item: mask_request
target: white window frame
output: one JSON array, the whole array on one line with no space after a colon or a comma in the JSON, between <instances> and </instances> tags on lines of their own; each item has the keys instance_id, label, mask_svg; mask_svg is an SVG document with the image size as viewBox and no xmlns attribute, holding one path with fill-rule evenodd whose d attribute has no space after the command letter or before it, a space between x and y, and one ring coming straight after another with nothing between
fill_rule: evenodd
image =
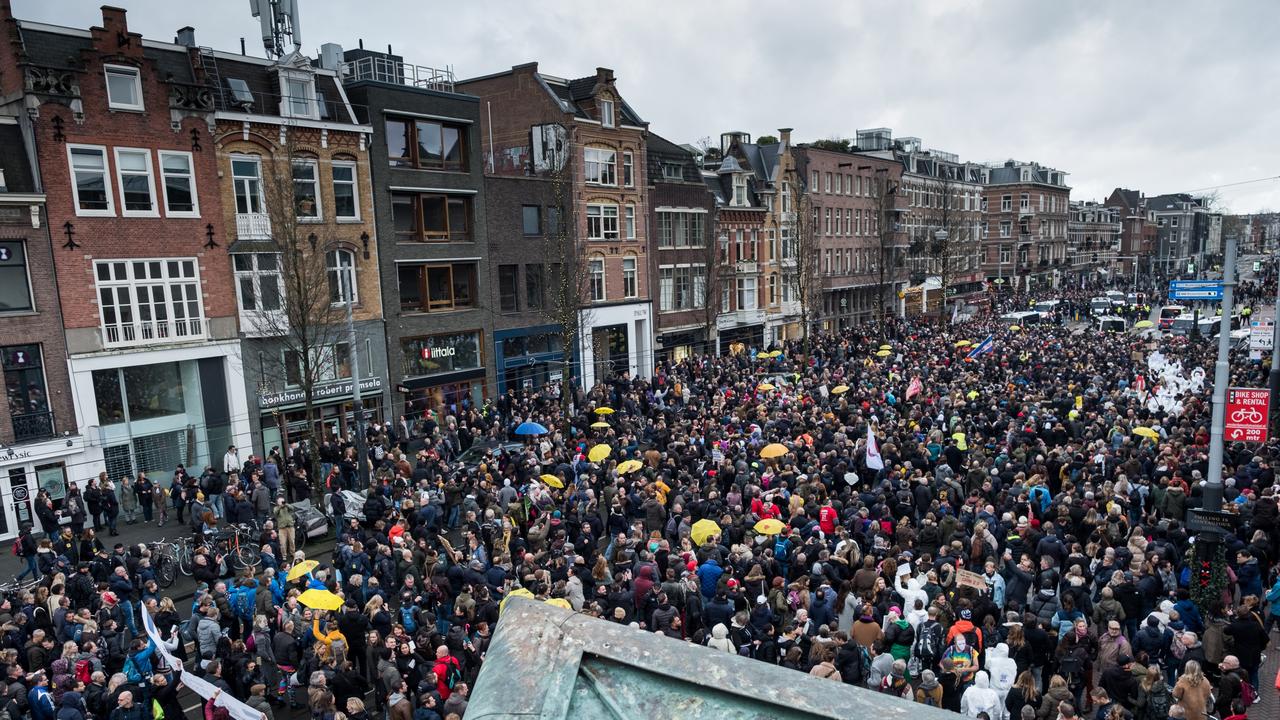
<instances>
[{"instance_id":1,"label":"white window frame","mask_svg":"<svg viewBox=\"0 0 1280 720\"><path fill-rule=\"evenodd\" d=\"M300 181L292 167L298 165L309 166L312 171L312 177L310 181L314 188L315 206L314 216L297 216L298 223L320 223L324 222L323 204L319 170L320 164L316 158L291 158L291 175L293 182L294 197L296 198L297 187Z\"/></svg>"},{"instance_id":2,"label":"white window frame","mask_svg":"<svg viewBox=\"0 0 1280 720\"><path fill-rule=\"evenodd\" d=\"M732 185L733 189L732 206L737 207L745 207L749 205L747 179L745 174L737 173L733 177Z\"/></svg>"},{"instance_id":3,"label":"white window frame","mask_svg":"<svg viewBox=\"0 0 1280 720\"><path fill-rule=\"evenodd\" d=\"M113 110L121 110L141 112L145 110L145 102L143 97L141 79L141 72L139 68L124 65L104 64L103 67L105 84L109 108ZM138 103L119 102L113 99L110 89L110 78L112 76L131 76Z\"/></svg>"},{"instance_id":4,"label":"white window frame","mask_svg":"<svg viewBox=\"0 0 1280 720\"><path fill-rule=\"evenodd\" d=\"M638 297L638 259L636 255L632 254L627 254L622 259L622 272L623 294L623 298L633 298ZM632 266L628 270L628 262Z\"/></svg>"},{"instance_id":5,"label":"white window frame","mask_svg":"<svg viewBox=\"0 0 1280 720\"><path fill-rule=\"evenodd\" d=\"M75 208L75 215L82 217L112 217L116 216L114 201L114 189L108 157L107 148L102 145L68 144L67 149L67 154L71 186ZM102 178L107 205L107 209L82 209L76 179L76 169L74 165L73 150L90 150L99 152L102 162Z\"/></svg>"},{"instance_id":6,"label":"white window frame","mask_svg":"<svg viewBox=\"0 0 1280 720\"><path fill-rule=\"evenodd\" d=\"M113 153L116 168L115 177L119 190L121 200L120 204L121 216L126 217L160 217L159 200L156 190L155 175L151 150L147 148L115 147ZM121 160L121 155L136 155L141 154L145 159L146 175L151 206L152 210L129 210L127 206L127 200L125 196L125 173ZM129 173L134 176L139 173Z\"/></svg>"},{"instance_id":7,"label":"white window frame","mask_svg":"<svg viewBox=\"0 0 1280 720\"><path fill-rule=\"evenodd\" d=\"M737 289L738 310L755 310L759 308L758 288L757 279L755 276L737 277L736 291ZM750 297L750 303L745 302Z\"/></svg>"},{"instance_id":8,"label":"white window frame","mask_svg":"<svg viewBox=\"0 0 1280 720\"><path fill-rule=\"evenodd\" d=\"M629 188L635 186L634 167L634 158L633 153L629 151L624 151L623 156L622 170L623 176L623 186Z\"/></svg>"},{"instance_id":9,"label":"white window frame","mask_svg":"<svg viewBox=\"0 0 1280 720\"><path fill-rule=\"evenodd\" d=\"M262 215L266 214L262 169L262 158L255 155L248 155L234 154L230 156L233 185L232 203L236 214L251 215ZM249 176L235 174L235 162L249 162L255 165L257 172L253 179L255 181L258 211L254 212L251 207L242 213L237 206L238 186L241 182L249 180Z\"/></svg>"},{"instance_id":10,"label":"white window frame","mask_svg":"<svg viewBox=\"0 0 1280 720\"><path fill-rule=\"evenodd\" d=\"M205 337L207 324L204 322L199 263L196 257L174 257L170 258L137 258L98 260L94 264L95 295L98 299L100 323L104 346L115 347L170 342L182 342ZM126 291L128 296L129 320L123 321L119 309L124 306L114 301L110 306L116 309L117 319L113 326L108 325L106 318L107 305L101 301L103 288L109 290L112 297L118 302L120 289ZM162 322L155 319L156 302L140 300L139 289L145 289L150 298L154 298L153 289L163 285L165 318ZM105 265L112 266L123 262L126 273L125 279L116 279L111 267L111 279L105 281L98 279L98 267ZM134 273L137 263L142 263L149 273L152 263L159 263L161 277L137 278ZM179 277L169 277L169 263L178 263ZM183 263L191 263L193 276L189 277L181 275ZM187 304L194 302L198 314L194 317L187 314ZM183 288L183 297L175 304L174 289ZM151 320L142 320L143 308L151 310ZM111 327L117 328L117 336L113 341L110 331Z\"/></svg>"},{"instance_id":11,"label":"white window frame","mask_svg":"<svg viewBox=\"0 0 1280 720\"><path fill-rule=\"evenodd\" d=\"M160 172L160 185L164 200L165 216L170 217L195 218L200 217L200 212L196 180L194 170L194 158L192 153L187 151L157 150ZM188 172L185 176L173 173L173 177L185 177L190 185L192 204L192 211L176 211L171 209L167 192L167 178L172 174L166 172L164 162L167 156L183 157L188 163Z\"/></svg>"},{"instance_id":12,"label":"white window frame","mask_svg":"<svg viewBox=\"0 0 1280 720\"><path fill-rule=\"evenodd\" d=\"M607 297L607 287L605 261L604 257L596 255L588 259L588 270L589 290L592 302L603 302ZM599 294L596 294L597 278L599 282ZM597 267L599 271L597 274Z\"/></svg>"},{"instance_id":13,"label":"white window frame","mask_svg":"<svg viewBox=\"0 0 1280 720\"><path fill-rule=\"evenodd\" d=\"M616 241L620 240L618 204L590 203L586 207L587 237L588 241ZM592 235L592 218L598 219L599 229L599 234ZM612 229L608 228L611 223Z\"/></svg>"},{"instance_id":14,"label":"white window frame","mask_svg":"<svg viewBox=\"0 0 1280 720\"><path fill-rule=\"evenodd\" d=\"M233 253L232 266L236 289L238 311L242 318L252 318L257 319L282 314L285 309L285 302L280 253L253 253ZM261 281L262 277L275 277L277 281L277 289L279 294L280 308L273 310L263 309L262 304L263 295ZM251 282L253 294L257 308L247 309L244 304L241 281L248 278ZM258 264L258 258L263 255L272 255L276 257L276 270L262 270ZM239 255L248 256L251 260L251 269L247 270L238 269L234 258Z\"/></svg>"},{"instance_id":15,"label":"white window frame","mask_svg":"<svg viewBox=\"0 0 1280 720\"><path fill-rule=\"evenodd\" d=\"M625 238L629 240L635 240L637 237L637 228L636 207L632 204L625 205Z\"/></svg>"},{"instance_id":16,"label":"white window frame","mask_svg":"<svg viewBox=\"0 0 1280 720\"><path fill-rule=\"evenodd\" d=\"M601 99L599 102L599 110L601 125L606 128L612 128L616 126L615 109L615 104L613 100L607 99Z\"/></svg>"},{"instance_id":17,"label":"white window frame","mask_svg":"<svg viewBox=\"0 0 1280 720\"><path fill-rule=\"evenodd\" d=\"M585 184L613 187L617 187L618 183L617 170L617 151L607 148L586 147L584 151L584 180Z\"/></svg>"},{"instance_id":18,"label":"white window frame","mask_svg":"<svg viewBox=\"0 0 1280 720\"><path fill-rule=\"evenodd\" d=\"M326 252L325 259L326 277L343 284L343 274L350 288L352 306L358 306L360 301L357 275L357 263L354 251L344 248L338 248ZM337 307L345 305L345 298L341 296L341 288L338 301L331 301L331 306ZM350 258L350 263L345 265L342 261L343 257ZM330 262L331 257L335 262Z\"/></svg>"},{"instance_id":19,"label":"white window frame","mask_svg":"<svg viewBox=\"0 0 1280 720\"><path fill-rule=\"evenodd\" d=\"M319 120L319 114L316 91L315 77L309 73L285 70L281 70L279 77L280 99L280 116L287 118L297 118ZM302 101L306 103L307 109L305 113L296 112L293 103L297 101L289 92L289 84L292 80L303 84L305 95Z\"/></svg>"},{"instance_id":20,"label":"white window frame","mask_svg":"<svg viewBox=\"0 0 1280 720\"><path fill-rule=\"evenodd\" d=\"M333 189L335 204L335 218L337 222L359 222L362 216L358 178L357 162L336 160L331 162L331 181ZM355 214L350 216L338 215L337 195L336 190L338 185L347 185L351 185ZM351 169L351 181L339 181L333 173L339 169Z\"/></svg>"}]
</instances>

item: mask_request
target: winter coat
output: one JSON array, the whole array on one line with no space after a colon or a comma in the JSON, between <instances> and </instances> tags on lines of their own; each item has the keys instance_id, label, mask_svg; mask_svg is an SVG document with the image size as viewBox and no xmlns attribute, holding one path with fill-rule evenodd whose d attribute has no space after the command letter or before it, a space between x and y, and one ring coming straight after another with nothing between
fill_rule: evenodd
<instances>
[{"instance_id":1,"label":"winter coat","mask_svg":"<svg viewBox=\"0 0 1280 720\"><path fill-rule=\"evenodd\" d=\"M708 641L707 646L712 649L719 650L730 653L736 652L732 642L728 637L728 628L722 623L717 623L712 630L712 638Z\"/></svg>"}]
</instances>

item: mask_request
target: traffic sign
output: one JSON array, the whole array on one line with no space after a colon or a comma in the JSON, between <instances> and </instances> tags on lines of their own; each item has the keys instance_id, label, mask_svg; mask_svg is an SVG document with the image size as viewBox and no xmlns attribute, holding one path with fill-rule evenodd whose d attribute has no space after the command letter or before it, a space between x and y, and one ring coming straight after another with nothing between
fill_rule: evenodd
<instances>
[{"instance_id":1,"label":"traffic sign","mask_svg":"<svg viewBox=\"0 0 1280 720\"><path fill-rule=\"evenodd\" d=\"M1196 281L1170 281L1169 292L1169 298L1176 300L1221 300L1223 296L1223 286L1221 281L1206 280L1204 281L1198 280Z\"/></svg>"},{"instance_id":2,"label":"traffic sign","mask_svg":"<svg viewBox=\"0 0 1280 720\"><path fill-rule=\"evenodd\" d=\"M1248 347L1251 350L1272 351L1274 343L1274 332L1275 328L1273 323L1265 321L1256 321L1251 323Z\"/></svg>"},{"instance_id":3,"label":"traffic sign","mask_svg":"<svg viewBox=\"0 0 1280 720\"><path fill-rule=\"evenodd\" d=\"M1270 395L1269 390L1264 388L1228 388L1228 393L1225 417L1224 440L1264 443L1267 439Z\"/></svg>"}]
</instances>

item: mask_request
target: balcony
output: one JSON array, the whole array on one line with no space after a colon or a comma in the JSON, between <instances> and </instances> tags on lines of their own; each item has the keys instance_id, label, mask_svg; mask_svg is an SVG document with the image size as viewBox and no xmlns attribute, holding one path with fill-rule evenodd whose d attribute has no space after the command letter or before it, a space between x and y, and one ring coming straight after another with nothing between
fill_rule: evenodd
<instances>
[{"instance_id":1,"label":"balcony","mask_svg":"<svg viewBox=\"0 0 1280 720\"><path fill-rule=\"evenodd\" d=\"M757 262L751 261L740 261L736 263L736 271L738 274L749 275L757 274L759 270Z\"/></svg>"},{"instance_id":2,"label":"balcony","mask_svg":"<svg viewBox=\"0 0 1280 720\"><path fill-rule=\"evenodd\" d=\"M16 442L27 442L55 437L55 429L53 413L49 411L32 413L20 414L11 416L12 425Z\"/></svg>"},{"instance_id":3,"label":"balcony","mask_svg":"<svg viewBox=\"0 0 1280 720\"><path fill-rule=\"evenodd\" d=\"M1020 217L1034 217L1036 213L1036 209L1034 207L1027 205L1029 206L1023 206L1019 208L1018 213Z\"/></svg>"},{"instance_id":4,"label":"balcony","mask_svg":"<svg viewBox=\"0 0 1280 720\"><path fill-rule=\"evenodd\" d=\"M119 347L168 342L180 342L204 338L204 325L200 318L185 319L141 320L130 322L120 322L104 325L103 330L104 344L108 347Z\"/></svg>"},{"instance_id":5,"label":"balcony","mask_svg":"<svg viewBox=\"0 0 1280 720\"><path fill-rule=\"evenodd\" d=\"M344 83L371 81L408 86L446 92L454 92L455 77L451 66L437 68L398 61L386 56L370 55L341 65L340 74Z\"/></svg>"},{"instance_id":6,"label":"balcony","mask_svg":"<svg viewBox=\"0 0 1280 720\"><path fill-rule=\"evenodd\" d=\"M792 224L796 223L797 219L796 213L793 211L791 212L783 212L779 214L779 221L784 224Z\"/></svg>"},{"instance_id":7,"label":"balcony","mask_svg":"<svg viewBox=\"0 0 1280 720\"><path fill-rule=\"evenodd\" d=\"M272 240L270 219L266 213L236 213L236 224L237 240Z\"/></svg>"}]
</instances>

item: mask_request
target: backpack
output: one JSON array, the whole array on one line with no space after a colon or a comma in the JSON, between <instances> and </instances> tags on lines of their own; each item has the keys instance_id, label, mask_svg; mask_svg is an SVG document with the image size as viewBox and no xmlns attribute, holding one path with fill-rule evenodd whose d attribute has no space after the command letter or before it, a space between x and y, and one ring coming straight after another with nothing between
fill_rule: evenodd
<instances>
[{"instance_id":1,"label":"backpack","mask_svg":"<svg viewBox=\"0 0 1280 720\"><path fill-rule=\"evenodd\" d=\"M92 680L93 667L91 662L87 659L76 660L74 667L74 675L76 679L88 685Z\"/></svg>"},{"instance_id":2,"label":"backpack","mask_svg":"<svg viewBox=\"0 0 1280 720\"><path fill-rule=\"evenodd\" d=\"M237 617L243 620L251 621L253 616L256 605L256 588L248 587L241 587L236 592L232 602L232 607L234 612Z\"/></svg>"},{"instance_id":3,"label":"backpack","mask_svg":"<svg viewBox=\"0 0 1280 720\"><path fill-rule=\"evenodd\" d=\"M1248 708L1257 702L1257 692L1248 680L1241 678L1241 699L1245 707Z\"/></svg>"},{"instance_id":4,"label":"backpack","mask_svg":"<svg viewBox=\"0 0 1280 720\"><path fill-rule=\"evenodd\" d=\"M408 606L400 607L401 623L407 633L412 634L416 632L417 628L417 622L412 608Z\"/></svg>"},{"instance_id":5,"label":"backpack","mask_svg":"<svg viewBox=\"0 0 1280 720\"><path fill-rule=\"evenodd\" d=\"M143 679L141 673L134 660L133 656L129 656L124 664L123 671L127 679L131 683L140 683Z\"/></svg>"},{"instance_id":6,"label":"backpack","mask_svg":"<svg viewBox=\"0 0 1280 720\"><path fill-rule=\"evenodd\" d=\"M12 555L16 557L21 557L21 552L22 536L18 536L13 543L12 548Z\"/></svg>"},{"instance_id":7,"label":"backpack","mask_svg":"<svg viewBox=\"0 0 1280 720\"><path fill-rule=\"evenodd\" d=\"M1172 656L1178 660L1182 660L1185 656L1186 648L1181 639L1183 633L1180 631L1175 633L1169 649Z\"/></svg>"},{"instance_id":8,"label":"backpack","mask_svg":"<svg viewBox=\"0 0 1280 720\"><path fill-rule=\"evenodd\" d=\"M446 687L452 690L456 685L462 681L462 675L456 659L453 663L445 662L448 667L445 680Z\"/></svg>"},{"instance_id":9,"label":"backpack","mask_svg":"<svg viewBox=\"0 0 1280 720\"><path fill-rule=\"evenodd\" d=\"M928 621L922 624L918 633L913 653L916 657L929 660L931 663L939 659L939 644L938 637L941 626L935 621Z\"/></svg>"},{"instance_id":10,"label":"backpack","mask_svg":"<svg viewBox=\"0 0 1280 720\"><path fill-rule=\"evenodd\" d=\"M774 557L780 562L784 562L787 560L788 552L788 544L786 540L781 538L775 541L774 550Z\"/></svg>"}]
</instances>

